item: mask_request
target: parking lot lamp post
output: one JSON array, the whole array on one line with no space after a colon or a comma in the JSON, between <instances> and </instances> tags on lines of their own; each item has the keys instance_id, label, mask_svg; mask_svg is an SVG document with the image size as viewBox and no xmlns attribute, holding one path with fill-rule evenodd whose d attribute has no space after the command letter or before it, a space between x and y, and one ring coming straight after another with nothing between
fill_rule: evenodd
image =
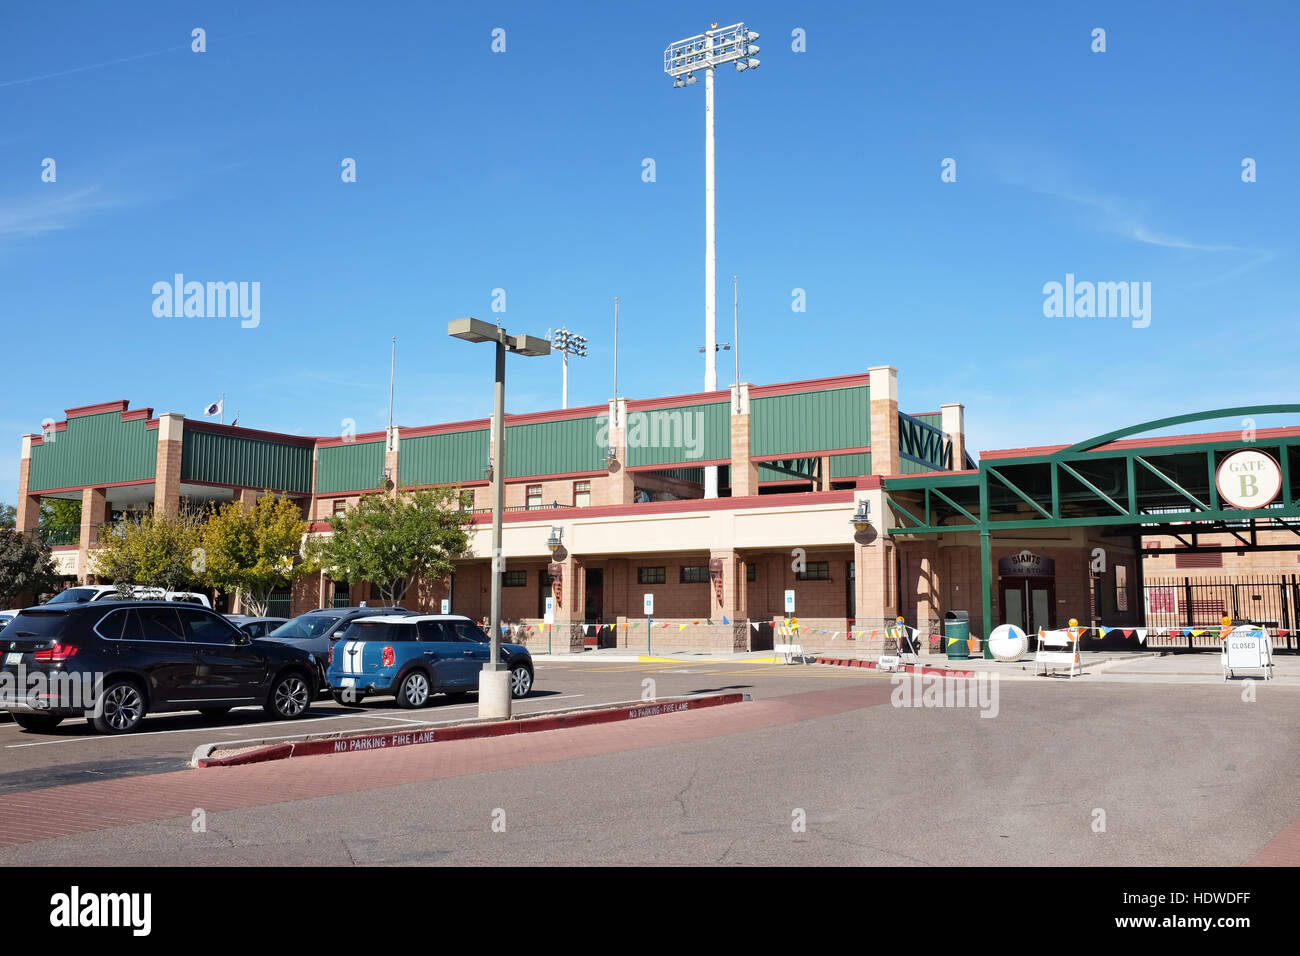
<instances>
[{"instance_id":1,"label":"parking lot lamp post","mask_svg":"<svg viewBox=\"0 0 1300 956\"><path fill-rule=\"evenodd\" d=\"M479 718L506 718L510 716L510 676L501 667L501 592L504 563L502 553L502 517L506 467L504 427L505 357L507 351L527 356L541 356L549 354L550 346L547 340L527 335L510 335L498 325L473 318L463 318L449 322L448 335L473 342L492 342L496 345L494 397L492 424L493 457L492 490L492 558L491 581L490 658L479 677Z\"/></svg>"}]
</instances>

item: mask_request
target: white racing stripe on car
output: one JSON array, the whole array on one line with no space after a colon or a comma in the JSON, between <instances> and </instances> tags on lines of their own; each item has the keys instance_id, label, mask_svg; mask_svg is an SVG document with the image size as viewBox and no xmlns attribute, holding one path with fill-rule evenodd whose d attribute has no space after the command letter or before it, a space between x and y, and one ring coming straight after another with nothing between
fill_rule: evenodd
<instances>
[{"instance_id":1,"label":"white racing stripe on car","mask_svg":"<svg viewBox=\"0 0 1300 956\"><path fill-rule=\"evenodd\" d=\"M362 665L365 642L359 641L348 641L344 647L343 668L344 673L355 675L363 673Z\"/></svg>"}]
</instances>

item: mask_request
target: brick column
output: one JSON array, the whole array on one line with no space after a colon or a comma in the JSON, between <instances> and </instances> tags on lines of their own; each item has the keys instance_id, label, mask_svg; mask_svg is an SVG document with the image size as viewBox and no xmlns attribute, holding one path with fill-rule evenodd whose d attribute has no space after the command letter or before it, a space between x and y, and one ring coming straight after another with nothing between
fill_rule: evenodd
<instances>
[{"instance_id":1,"label":"brick column","mask_svg":"<svg viewBox=\"0 0 1300 956\"><path fill-rule=\"evenodd\" d=\"M22 453L16 507L16 531L30 531L35 529L39 522L40 496L29 493L32 444L33 435L23 435L22 440Z\"/></svg>"},{"instance_id":2,"label":"brick column","mask_svg":"<svg viewBox=\"0 0 1300 956\"><path fill-rule=\"evenodd\" d=\"M731 387L731 419L730 483L733 497L758 495L758 467L750 458L750 416L748 383L742 383Z\"/></svg>"},{"instance_id":3,"label":"brick column","mask_svg":"<svg viewBox=\"0 0 1300 956\"><path fill-rule=\"evenodd\" d=\"M159 416L159 433L156 462L154 511L162 515L175 516L180 513L181 495L180 479L182 462L183 414L167 413Z\"/></svg>"},{"instance_id":4,"label":"brick column","mask_svg":"<svg viewBox=\"0 0 1300 956\"><path fill-rule=\"evenodd\" d=\"M860 648L871 654L880 655L884 636L878 633L874 640L870 637L871 631L883 628L898 615L896 570L897 554L895 543L882 531L888 527L882 488L859 490L855 496L854 509L858 500L865 499L869 501L873 527L862 533L854 533L855 592L857 627L868 631Z\"/></svg>"},{"instance_id":5,"label":"brick column","mask_svg":"<svg viewBox=\"0 0 1300 956\"><path fill-rule=\"evenodd\" d=\"M247 510L250 510L256 506L259 493L257 489L246 488L240 490L238 499L242 507Z\"/></svg>"},{"instance_id":6,"label":"brick column","mask_svg":"<svg viewBox=\"0 0 1300 956\"><path fill-rule=\"evenodd\" d=\"M916 557L916 581L903 581L904 594L913 593L915 598L915 625L922 637L932 632L938 633L942 632L943 592L937 543L931 540L909 545L909 552ZM928 641L921 650L928 649Z\"/></svg>"},{"instance_id":7,"label":"brick column","mask_svg":"<svg viewBox=\"0 0 1300 956\"><path fill-rule=\"evenodd\" d=\"M952 470L962 470L964 466L965 436L964 431L964 405L957 403L941 404L941 429L948 435L952 442L953 454Z\"/></svg>"},{"instance_id":8,"label":"brick column","mask_svg":"<svg viewBox=\"0 0 1300 956\"><path fill-rule=\"evenodd\" d=\"M77 557L77 575L79 583L85 584L90 583L91 576L89 554L96 542L98 526L106 520L107 503L106 490L102 488L88 488L83 490L79 549Z\"/></svg>"},{"instance_id":9,"label":"brick column","mask_svg":"<svg viewBox=\"0 0 1300 956\"><path fill-rule=\"evenodd\" d=\"M551 636L552 653L580 653L584 645L584 633L582 625L585 613L585 565L566 548L556 553L551 562L561 565L562 571L560 600L555 605L555 622Z\"/></svg>"},{"instance_id":10,"label":"brick column","mask_svg":"<svg viewBox=\"0 0 1300 956\"><path fill-rule=\"evenodd\" d=\"M398 492L399 479L400 429L397 425L392 430L392 434L387 441L385 455L385 468L393 484L391 493L395 498Z\"/></svg>"},{"instance_id":11,"label":"brick column","mask_svg":"<svg viewBox=\"0 0 1300 956\"><path fill-rule=\"evenodd\" d=\"M608 402L606 444L600 450L602 457L612 448L616 450L616 461L605 476L593 478L591 484L591 505L631 504L634 500L634 478L627 468L628 452L626 445L627 417L626 399Z\"/></svg>"},{"instance_id":12,"label":"brick column","mask_svg":"<svg viewBox=\"0 0 1300 956\"><path fill-rule=\"evenodd\" d=\"M897 370L889 365L870 368L870 435L872 475L898 475L900 465L898 412Z\"/></svg>"}]
</instances>

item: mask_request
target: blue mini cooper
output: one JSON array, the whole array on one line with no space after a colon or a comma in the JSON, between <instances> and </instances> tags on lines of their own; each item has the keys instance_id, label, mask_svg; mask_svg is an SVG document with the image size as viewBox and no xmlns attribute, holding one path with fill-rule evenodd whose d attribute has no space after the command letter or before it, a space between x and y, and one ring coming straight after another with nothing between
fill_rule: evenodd
<instances>
[{"instance_id":1,"label":"blue mini cooper","mask_svg":"<svg viewBox=\"0 0 1300 956\"><path fill-rule=\"evenodd\" d=\"M441 692L456 700L478 690L479 673L490 658L489 636L467 617L451 615L378 615L354 620L331 648L326 678L332 695L339 704L354 705L371 695L394 696L399 707L416 708L428 705L433 694ZM509 672L512 697L525 698L532 689L534 669L530 653L521 645L501 643L501 657Z\"/></svg>"}]
</instances>

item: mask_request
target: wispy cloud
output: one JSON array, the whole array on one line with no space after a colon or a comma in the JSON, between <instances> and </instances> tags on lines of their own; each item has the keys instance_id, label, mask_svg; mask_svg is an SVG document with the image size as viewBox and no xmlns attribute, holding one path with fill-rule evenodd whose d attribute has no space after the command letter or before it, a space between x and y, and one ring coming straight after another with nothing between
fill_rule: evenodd
<instances>
[{"instance_id":1,"label":"wispy cloud","mask_svg":"<svg viewBox=\"0 0 1300 956\"><path fill-rule=\"evenodd\" d=\"M65 192L52 184L45 193L17 199L0 199L0 239L32 237L71 228L99 211L121 205L121 201L101 196L97 185Z\"/></svg>"}]
</instances>

